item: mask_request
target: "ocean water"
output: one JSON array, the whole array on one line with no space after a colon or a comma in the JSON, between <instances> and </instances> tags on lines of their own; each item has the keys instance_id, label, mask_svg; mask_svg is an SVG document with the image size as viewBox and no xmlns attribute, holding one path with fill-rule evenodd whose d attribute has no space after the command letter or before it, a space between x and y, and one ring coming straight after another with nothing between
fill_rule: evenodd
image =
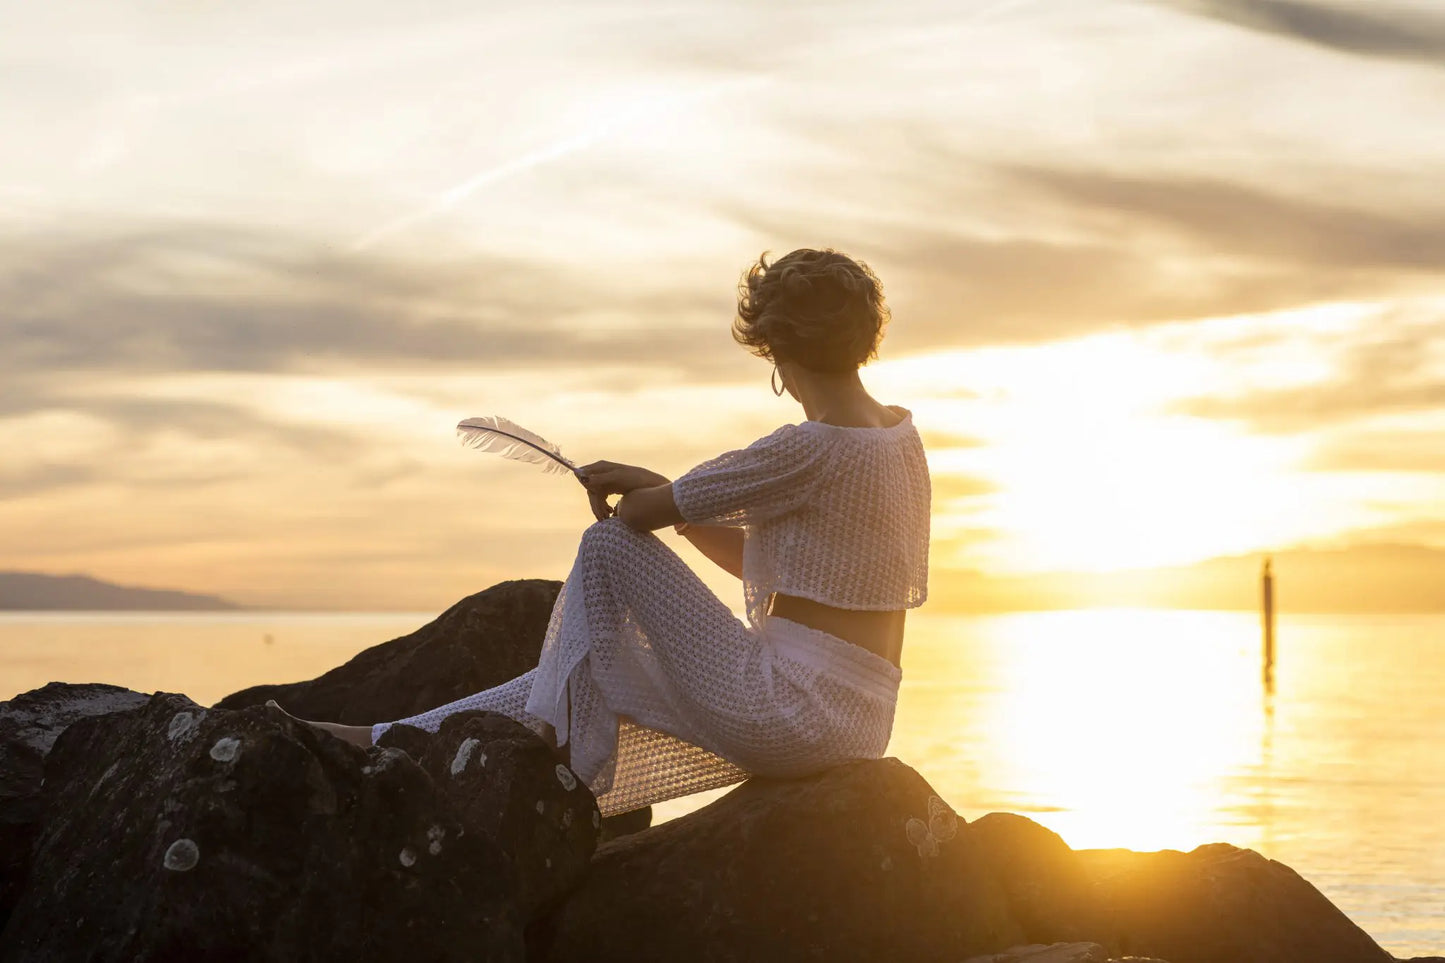
<instances>
[{"instance_id":1,"label":"ocean water","mask_svg":"<svg viewBox=\"0 0 1445 963\"><path fill-rule=\"evenodd\" d=\"M1292 866L1397 957L1445 952L1445 615L1281 615L1277 629L1278 658L1272 690L1262 683L1260 625L1255 612L1094 609L980 616L910 615L903 663L904 679L890 752L917 768L966 820L997 809L1025 814L1059 833L1074 848L1188 849L1215 840L1250 847ZM0 613L0 699L54 680L110 682L138 689L184 692L203 704L251 684L310 678L366 647L410 631L432 618L430 614L110 614ZM712 793L660 805L655 818L673 818L719 795Z\"/></svg>"}]
</instances>

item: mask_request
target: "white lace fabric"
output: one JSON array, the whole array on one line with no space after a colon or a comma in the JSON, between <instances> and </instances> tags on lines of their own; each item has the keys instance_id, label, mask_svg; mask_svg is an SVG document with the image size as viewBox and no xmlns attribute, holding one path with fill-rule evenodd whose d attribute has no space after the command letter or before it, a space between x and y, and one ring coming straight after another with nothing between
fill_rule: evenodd
<instances>
[{"instance_id":1,"label":"white lace fabric","mask_svg":"<svg viewBox=\"0 0 1445 963\"><path fill-rule=\"evenodd\" d=\"M903 416L895 425L879 428L852 428L811 421L785 425L744 448L726 452L698 465L671 483L675 504L688 523L743 527L745 535L743 582L748 619L756 625L771 593L780 592L850 609L893 610L918 607L926 601L930 531L931 485L925 453L908 408L892 407Z\"/></svg>"},{"instance_id":2,"label":"white lace fabric","mask_svg":"<svg viewBox=\"0 0 1445 963\"><path fill-rule=\"evenodd\" d=\"M906 408L903 422L886 429L852 429L811 422L786 426L748 446L702 463L672 483L678 509L692 523L743 526L746 622L739 620L663 540L611 518L589 526L552 612L537 667L512 681L409 718L374 725L373 740L394 723L435 731L451 713L475 708L502 712L542 733L545 721L569 747L571 766L596 795L604 816L736 782L751 774L787 777L808 774L850 759L879 757L886 751L902 672L886 659L834 636L764 612L769 593L783 591L850 608L914 608L926 599L929 481L921 444Z\"/></svg>"}]
</instances>

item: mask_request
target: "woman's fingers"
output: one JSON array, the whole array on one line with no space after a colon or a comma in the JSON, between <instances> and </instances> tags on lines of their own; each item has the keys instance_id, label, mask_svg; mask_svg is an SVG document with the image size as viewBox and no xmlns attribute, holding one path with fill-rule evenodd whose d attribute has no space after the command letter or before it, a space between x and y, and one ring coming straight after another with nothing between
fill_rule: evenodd
<instances>
[{"instance_id":1,"label":"woman's fingers","mask_svg":"<svg viewBox=\"0 0 1445 963\"><path fill-rule=\"evenodd\" d=\"M595 492L589 492L589 501L594 515L599 522L611 516L612 510L606 501L605 495Z\"/></svg>"},{"instance_id":2,"label":"woman's fingers","mask_svg":"<svg viewBox=\"0 0 1445 963\"><path fill-rule=\"evenodd\" d=\"M618 467L617 463L613 463L605 460L599 460L586 465L578 466L578 471L585 475L590 475L602 471Z\"/></svg>"},{"instance_id":3,"label":"woman's fingers","mask_svg":"<svg viewBox=\"0 0 1445 963\"><path fill-rule=\"evenodd\" d=\"M617 468L606 468L587 472L581 481L589 491L605 495L623 491L618 485L621 480Z\"/></svg>"}]
</instances>

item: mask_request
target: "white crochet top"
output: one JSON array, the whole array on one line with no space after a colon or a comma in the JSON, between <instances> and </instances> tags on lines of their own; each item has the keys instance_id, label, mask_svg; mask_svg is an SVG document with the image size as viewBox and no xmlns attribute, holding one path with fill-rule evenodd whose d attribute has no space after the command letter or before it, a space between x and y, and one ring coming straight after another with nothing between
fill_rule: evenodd
<instances>
[{"instance_id":1,"label":"white crochet top","mask_svg":"<svg viewBox=\"0 0 1445 963\"><path fill-rule=\"evenodd\" d=\"M746 610L751 624L760 625L771 592L795 595L846 609L885 610L915 608L926 601L930 529L931 483L923 446L909 409L889 406L904 417L889 427L845 427L814 421L784 425L744 448L725 452L696 466L672 482L674 502L687 523L728 526L744 528L743 581Z\"/></svg>"}]
</instances>

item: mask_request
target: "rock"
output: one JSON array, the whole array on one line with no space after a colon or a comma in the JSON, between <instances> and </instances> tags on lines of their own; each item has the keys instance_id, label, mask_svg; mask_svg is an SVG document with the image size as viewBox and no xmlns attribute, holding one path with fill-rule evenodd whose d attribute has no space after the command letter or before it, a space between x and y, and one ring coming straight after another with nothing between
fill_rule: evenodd
<instances>
[{"instance_id":1,"label":"rock","mask_svg":"<svg viewBox=\"0 0 1445 963\"><path fill-rule=\"evenodd\" d=\"M461 600L436 619L411 634L365 649L346 663L312 680L287 684L255 686L224 697L215 708L232 709L261 705L273 698L289 712L306 719L364 725L411 716L504 682L535 668L560 583L554 580L529 579L506 581Z\"/></svg>"},{"instance_id":2,"label":"rock","mask_svg":"<svg viewBox=\"0 0 1445 963\"><path fill-rule=\"evenodd\" d=\"M1003 884L1013 914L1035 945L1097 939L1091 928L1094 903L1093 882L1088 876L1079 857L1057 834L1025 817L1007 813L989 813L969 825L968 831Z\"/></svg>"},{"instance_id":3,"label":"rock","mask_svg":"<svg viewBox=\"0 0 1445 963\"><path fill-rule=\"evenodd\" d=\"M1097 909L1087 925L1094 939L1116 953L1155 956L1179 963L1394 963L1392 958L1313 886L1288 867L1252 851L1225 844L1210 844L1188 852L1136 853L1122 850L1084 851L1077 853L1094 884Z\"/></svg>"},{"instance_id":4,"label":"rock","mask_svg":"<svg viewBox=\"0 0 1445 963\"><path fill-rule=\"evenodd\" d=\"M20 695L0 705L0 931L4 926L26 876L33 842L39 830L44 761L57 737L72 723L83 718L131 709L147 700L146 695L108 684L68 684L53 682L43 687Z\"/></svg>"},{"instance_id":5,"label":"rock","mask_svg":"<svg viewBox=\"0 0 1445 963\"><path fill-rule=\"evenodd\" d=\"M215 706L225 710L260 705L273 698L289 712L306 719L362 725L408 717L509 680L535 667L561 581L527 579L502 582L458 602L435 620L411 634L367 649L342 665L311 681L251 687L223 698ZM651 823L650 807L603 820L603 832L608 839L645 828Z\"/></svg>"},{"instance_id":6,"label":"rock","mask_svg":"<svg viewBox=\"0 0 1445 963\"><path fill-rule=\"evenodd\" d=\"M599 839L599 843L604 842L647 829L651 825L652 811L651 806L603 817Z\"/></svg>"},{"instance_id":7,"label":"rock","mask_svg":"<svg viewBox=\"0 0 1445 963\"><path fill-rule=\"evenodd\" d=\"M992 963L1304 963L1395 963L1386 953L1293 870L1250 851L1220 844L1183 852L1071 851L1056 834L1020 816L992 813L968 825L955 817L918 774L893 758L853 763L798 780L752 780L698 812L598 847L590 874L559 909L529 933L534 958L559 963L584 960L967 960Z\"/></svg>"},{"instance_id":8,"label":"rock","mask_svg":"<svg viewBox=\"0 0 1445 963\"><path fill-rule=\"evenodd\" d=\"M360 749L259 708L237 711L205 710L179 695L159 694L130 712L79 720L60 736L46 761L45 822L35 849L31 874L0 943L0 961L52 961L323 961L338 960L517 961L524 957L507 858L482 833L470 831L421 766L395 748Z\"/></svg>"},{"instance_id":9,"label":"rock","mask_svg":"<svg viewBox=\"0 0 1445 963\"><path fill-rule=\"evenodd\" d=\"M963 963L1109 963L1104 948L1095 943L1060 943L1047 945L1037 944L1014 947L999 953L970 958Z\"/></svg>"},{"instance_id":10,"label":"rock","mask_svg":"<svg viewBox=\"0 0 1445 963\"><path fill-rule=\"evenodd\" d=\"M1103 947L1096 943L1086 942L1059 942L1047 945L1037 944L1014 947L999 953L970 958L963 963L1168 963L1161 960L1139 957L1109 958Z\"/></svg>"},{"instance_id":11,"label":"rock","mask_svg":"<svg viewBox=\"0 0 1445 963\"><path fill-rule=\"evenodd\" d=\"M523 918L528 920L554 905L586 875L602 824L595 798L581 781L533 731L504 715L487 712L462 712L447 718L435 736L412 727L396 726L387 731L377 745L398 747L418 759L433 781L452 802L467 827L493 838L514 866L518 889L516 901Z\"/></svg>"},{"instance_id":12,"label":"rock","mask_svg":"<svg viewBox=\"0 0 1445 963\"><path fill-rule=\"evenodd\" d=\"M598 846L590 875L547 922L533 947L534 959L557 961L702 961L743 960L954 960L1027 941L1009 912L1005 893L962 824L916 772L893 758L851 763L799 781L753 779L702 809L660 826Z\"/></svg>"}]
</instances>

